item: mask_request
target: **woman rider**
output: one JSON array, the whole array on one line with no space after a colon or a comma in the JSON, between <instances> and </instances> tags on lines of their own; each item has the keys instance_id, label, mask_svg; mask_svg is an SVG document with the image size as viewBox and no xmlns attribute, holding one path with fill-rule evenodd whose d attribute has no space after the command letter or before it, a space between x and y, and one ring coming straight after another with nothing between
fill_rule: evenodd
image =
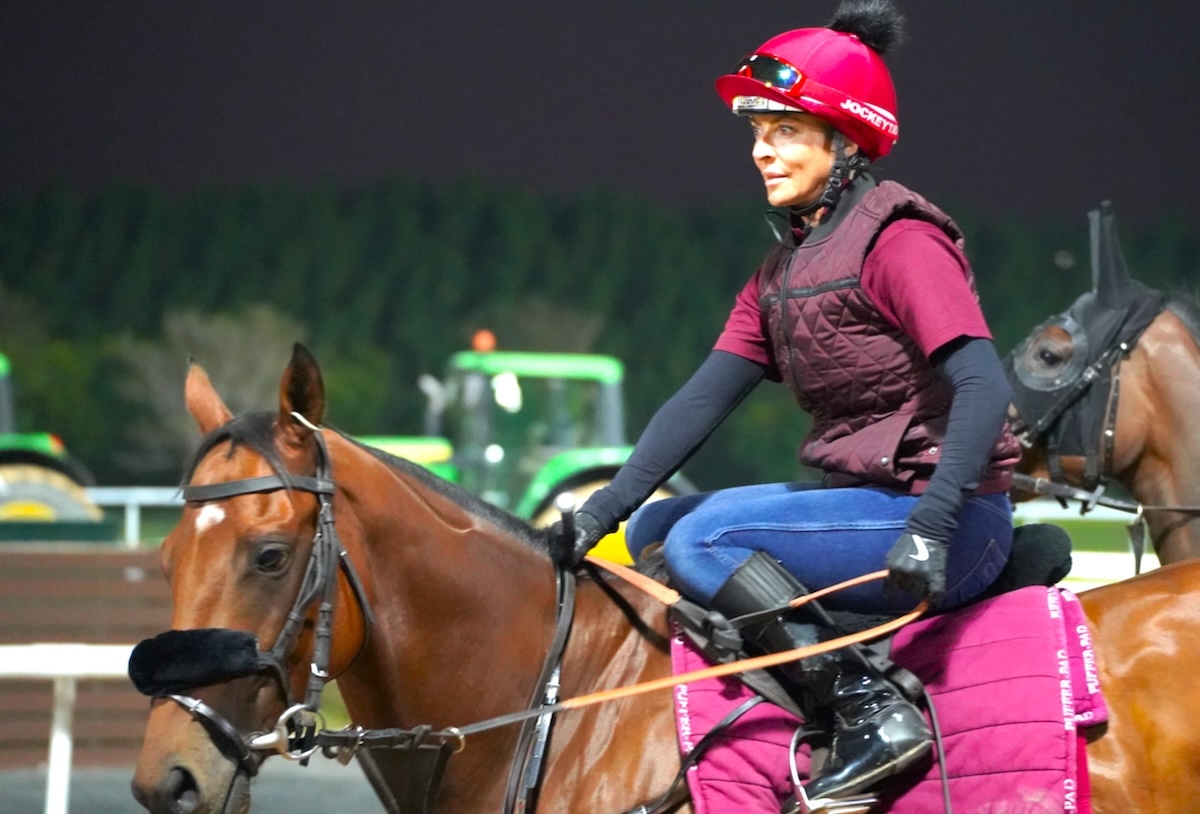
<instances>
[{"instance_id":1,"label":"woman rider","mask_svg":"<svg viewBox=\"0 0 1200 814\"><path fill-rule=\"evenodd\" d=\"M960 230L952 219L919 195L894 182L876 182L866 168L889 153L898 137L894 86L881 56L899 37L902 18L888 0L847 0L827 27L790 30L767 41L716 82L717 93L733 113L748 120L753 139L752 157L772 206L785 208L790 228L739 294L711 353L681 389L658 410L613 482L589 498L577 515L574 557L579 558L672 475L761 380L782 381L812 418L812 428L799 449L800 461L823 472L820 482L746 486L648 504L631 517L625 535L635 557L651 542L662 541L669 576L685 595L730 617L777 608L796 595L887 566L889 578L832 597L826 605L866 613L893 613L911 608L914 594L944 608L962 604L987 589L1006 563L1012 539L1011 507L1006 494L1019 449L1005 422L1010 392L978 301ZM787 665L786 677L798 697L834 713L830 756L804 788L808 800L851 795L926 758L932 740L924 716L894 684L853 653L841 651ZM823 634L819 623L781 616L748 631L749 646L773 653L813 643Z\"/></svg>"}]
</instances>

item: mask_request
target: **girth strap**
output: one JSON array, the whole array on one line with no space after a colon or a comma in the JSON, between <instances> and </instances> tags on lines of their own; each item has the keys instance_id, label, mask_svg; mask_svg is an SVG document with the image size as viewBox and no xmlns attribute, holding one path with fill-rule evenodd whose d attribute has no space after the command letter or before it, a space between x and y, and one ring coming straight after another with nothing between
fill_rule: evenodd
<instances>
[{"instance_id":1,"label":"girth strap","mask_svg":"<svg viewBox=\"0 0 1200 814\"><path fill-rule=\"evenodd\" d=\"M689 795L689 790L684 782L688 773L715 742L718 738L726 736L726 731L749 710L766 700L761 694L750 698L728 713L709 730L681 760L680 768L666 792L653 802L640 805L624 814L657 814L680 802Z\"/></svg>"}]
</instances>

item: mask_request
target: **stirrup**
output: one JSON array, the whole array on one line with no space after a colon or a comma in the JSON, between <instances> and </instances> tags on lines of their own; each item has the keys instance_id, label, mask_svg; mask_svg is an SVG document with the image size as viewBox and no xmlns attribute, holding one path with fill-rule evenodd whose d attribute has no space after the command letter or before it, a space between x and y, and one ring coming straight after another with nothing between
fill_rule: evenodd
<instances>
[{"instance_id":1,"label":"stirrup","mask_svg":"<svg viewBox=\"0 0 1200 814\"><path fill-rule=\"evenodd\" d=\"M868 814L874 806L879 803L879 798L871 794L864 793L850 797L834 798L825 797L809 799L799 777L799 771L796 761L796 754L802 740L807 736L816 733L801 727L794 732L789 750L789 772L794 796L786 801L781 814Z\"/></svg>"},{"instance_id":2,"label":"stirrup","mask_svg":"<svg viewBox=\"0 0 1200 814\"><path fill-rule=\"evenodd\" d=\"M802 786L795 784L796 796L789 799L781 814L868 814L879 802L879 798L869 794L842 798L819 798L809 801Z\"/></svg>"}]
</instances>

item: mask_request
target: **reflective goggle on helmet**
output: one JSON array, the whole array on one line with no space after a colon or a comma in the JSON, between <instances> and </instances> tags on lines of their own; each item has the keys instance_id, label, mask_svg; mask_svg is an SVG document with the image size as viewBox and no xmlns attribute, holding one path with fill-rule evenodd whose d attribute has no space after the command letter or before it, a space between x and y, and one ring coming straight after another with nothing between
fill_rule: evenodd
<instances>
[{"instance_id":1,"label":"reflective goggle on helmet","mask_svg":"<svg viewBox=\"0 0 1200 814\"><path fill-rule=\"evenodd\" d=\"M733 73L738 76L749 77L790 96L796 97L804 83L804 76L798 69L784 61L768 55L752 54L741 62Z\"/></svg>"},{"instance_id":2,"label":"reflective goggle on helmet","mask_svg":"<svg viewBox=\"0 0 1200 814\"><path fill-rule=\"evenodd\" d=\"M829 123L854 142L873 160L889 154L898 137L895 90L889 72L880 55L854 35L823 28L807 28L787 32L769 40L739 63L733 72L716 79L716 91L735 113L742 115L760 112L805 111Z\"/></svg>"}]
</instances>

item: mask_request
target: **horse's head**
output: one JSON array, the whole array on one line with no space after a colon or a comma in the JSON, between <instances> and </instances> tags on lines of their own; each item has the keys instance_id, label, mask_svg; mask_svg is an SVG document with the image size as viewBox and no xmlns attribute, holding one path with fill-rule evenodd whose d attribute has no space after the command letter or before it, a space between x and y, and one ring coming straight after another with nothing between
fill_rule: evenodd
<instances>
[{"instance_id":1,"label":"horse's head","mask_svg":"<svg viewBox=\"0 0 1200 814\"><path fill-rule=\"evenodd\" d=\"M162 562L174 596L172 630L137 647L129 671L141 690L155 699L133 783L134 796L149 810L166 814L222 814L249 809L249 782L268 749L288 750L284 728L305 727L302 703L318 699L322 683L352 661L366 634L365 608L355 596L356 581L339 577L340 540L332 525L333 490L325 444L319 429L326 402L320 373L309 351L298 345L281 381L279 412L233 416L201 368L192 366L186 382L186 405L205 438L189 466L182 517L163 543Z\"/></svg>"},{"instance_id":2,"label":"horse's head","mask_svg":"<svg viewBox=\"0 0 1200 814\"><path fill-rule=\"evenodd\" d=\"M1008 410L1014 431L1028 448L1041 432L1038 424L1063 400L1063 394L1078 379L1088 362L1088 336L1069 311L1054 316L1034 328L1004 361L1006 372L1015 397ZM1031 456L1023 455L1023 469L1029 470Z\"/></svg>"},{"instance_id":3,"label":"horse's head","mask_svg":"<svg viewBox=\"0 0 1200 814\"><path fill-rule=\"evenodd\" d=\"M1004 361L1014 396L1009 419L1026 449L1019 470L1046 478L1047 434L1053 434L1052 445L1068 480L1074 480L1071 470L1085 471L1084 455L1089 479L1107 476L1109 462L1096 449L1103 433L1111 440L1116 404L1110 396L1111 374L1163 307L1163 295L1130 278L1118 243L1112 210L1107 203L1089 213L1092 263L1092 289L1078 297L1068 309L1037 326Z\"/></svg>"}]
</instances>

